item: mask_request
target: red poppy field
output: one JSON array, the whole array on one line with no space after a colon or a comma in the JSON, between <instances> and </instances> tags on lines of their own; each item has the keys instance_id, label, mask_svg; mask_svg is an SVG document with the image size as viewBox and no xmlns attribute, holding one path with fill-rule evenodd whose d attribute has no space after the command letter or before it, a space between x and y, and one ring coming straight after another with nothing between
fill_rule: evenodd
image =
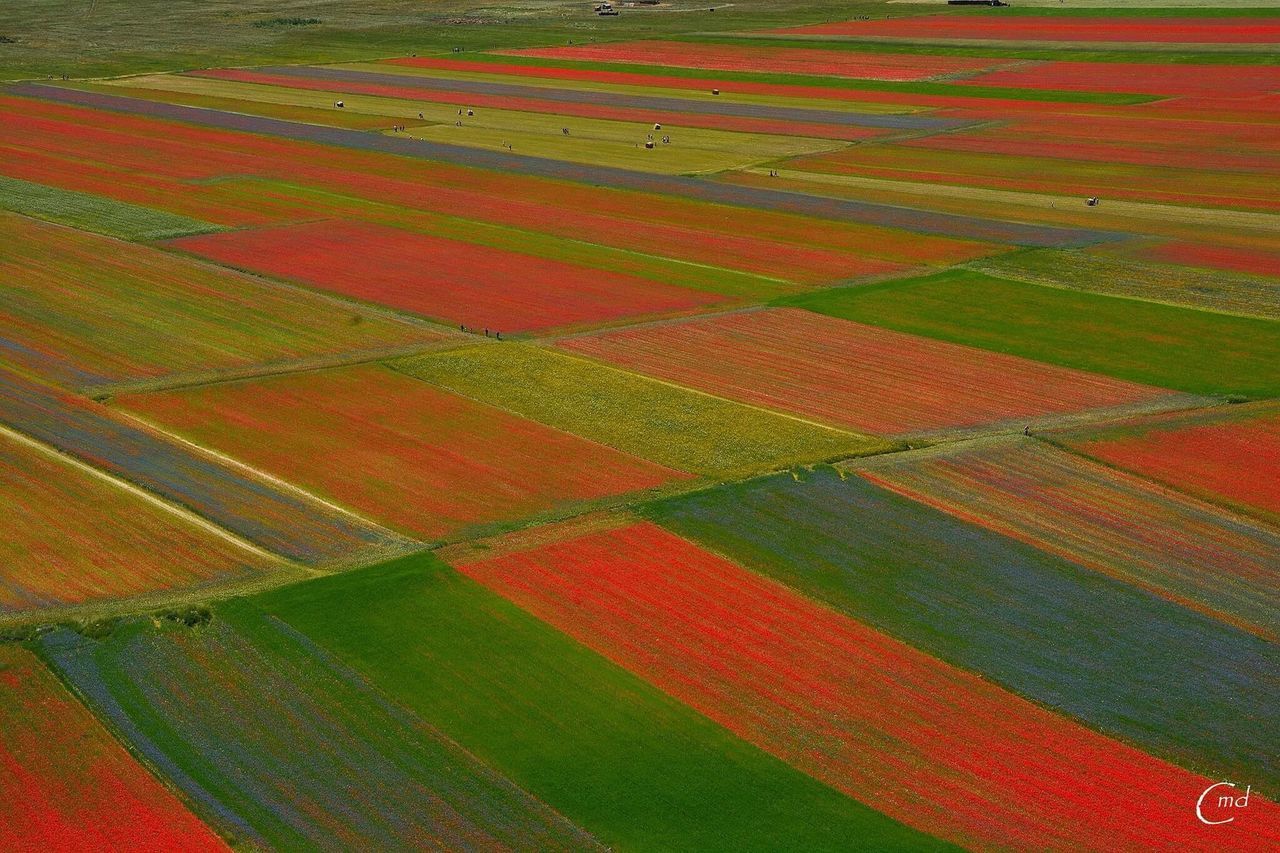
<instances>
[{"instance_id":1,"label":"red poppy field","mask_svg":"<svg viewBox=\"0 0 1280 853\"><path fill-rule=\"evenodd\" d=\"M915 337L839 320L824 319L808 312L782 308L756 312L728 314L701 320L567 338L558 344L562 349L726 397L865 432L893 435L1033 419L1066 412L1155 402L1168 394L1162 390Z\"/></svg>"}]
</instances>

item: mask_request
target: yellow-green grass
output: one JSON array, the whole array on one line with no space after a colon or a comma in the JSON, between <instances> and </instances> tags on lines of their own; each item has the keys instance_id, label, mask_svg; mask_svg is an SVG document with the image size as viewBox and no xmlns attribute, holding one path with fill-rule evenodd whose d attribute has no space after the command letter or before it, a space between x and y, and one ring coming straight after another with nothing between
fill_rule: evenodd
<instances>
[{"instance_id":1,"label":"yellow-green grass","mask_svg":"<svg viewBox=\"0 0 1280 853\"><path fill-rule=\"evenodd\" d=\"M1062 288L1164 303L1224 313L1280 319L1280 280L1218 270L1209 270L1147 261L1102 251L1041 249L1023 251L972 261L966 267L998 277Z\"/></svg>"},{"instance_id":2,"label":"yellow-green grass","mask_svg":"<svg viewBox=\"0 0 1280 853\"><path fill-rule=\"evenodd\" d=\"M971 270L957 269L933 275L858 287L832 289L785 298L778 301L849 320L1192 393L1270 397L1280 393L1280 321L1220 314L1002 279Z\"/></svg>"},{"instance_id":3,"label":"yellow-green grass","mask_svg":"<svg viewBox=\"0 0 1280 853\"><path fill-rule=\"evenodd\" d=\"M1203 242L1210 233L1214 243L1239 247L1280 250L1280 216L1260 212L1106 199L1100 207L1087 207L1082 196L867 177L863 175L809 172L783 167L772 177L764 167L726 173L716 179L736 184L800 192L808 194L888 204L972 216L982 216L1027 222L1120 231Z\"/></svg>"},{"instance_id":4,"label":"yellow-green grass","mask_svg":"<svg viewBox=\"0 0 1280 853\"><path fill-rule=\"evenodd\" d=\"M678 116L660 132L645 122L631 122L489 108L477 109L474 116L460 116L457 104L434 102L427 90L420 99L348 94L337 88L326 91L175 75L153 75L122 80L113 85L171 91L199 97L209 96L252 104L257 102L315 109L338 115L331 105L339 99L345 104L341 114L355 113L411 119L407 136L448 143L499 150L512 146L512 152L569 161L629 168L673 174L738 168L771 160L819 153L843 147L841 143L823 140L679 126ZM649 135L657 141L652 151L643 147ZM662 136L670 136L672 145L661 144ZM569 137L561 131L569 126Z\"/></svg>"},{"instance_id":5,"label":"yellow-green grass","mask_svg":"<svg viewBox=\"0 0 1280 853\"><path fill-rule=\"evenodd\" d=\"M393 318L376 310L269 283L167 253L152 247L128 243L0 212L0 278L4 294L0 307L5 343L0 358L57 383L81 389L178 373L245 369L256 365L350 353L387 354L439 342L447 336L442 331Z\"/></svg>"},{"instance_id":6,"label":"yellow-green grass","mask_svg":"<svg viewBox=\"0 0 1280 853\"><path fill-rule=\"evenodd\" d=\"M867 102L838 98L807 98L778 95L763 95L733 91L731 84L726 84L717 96L709 90L609 83L564 78L535 76L538 68L531 66L528 74L431 69L387 63L346 63L327 66L339 69L406 76L502 83L551 89L565 89L657 97L670 97L698 101L809 108L889 115L918 113L932 110L928 107L903 104Z\"/></svg>"},{"instance_id":7,"label":"yellow-green grass","mask_svg":"<svg viewBox=\"0 0 1280 853\"><path fill-rule=\"evenodd\" d=\"M334 109L331 103L322 107L272 102L227 96L220 96L170 88L164 84L166 80L181 79L172 75L154 75L144 78L128 78L118 81L73 83L73 88L119 95L121 88L127 88L129 96L138 99L256 115L293 121L361 130L387 128L396 123L393 116Z\"/></svg>"},{"instance_id":8,"label":"yellow-green grass","mask_svg":"<svg viewBox=\"0 0 1280 853\"><path fill-rule=\"evenodd\" d=\"M221 226L161 210L74 191L7 177L0 174L0 208L44 220L127 240L157 240L212 231L221 230Z\"/></svg>"},{"instance_id":9,"label":"yellow-green grass","mask_svg":"<svg viewBox=\"0 0 1280 853\"><path fill-rule=\"evenodd\" d=\"M891 450L893 445L885 440L833 429L730 401L537 346L514 344L499 346L476 346L393 362L393 368L446 389L485 402L673 468L709 476L734 477L806 463Z\"/></svg>"}]
</instances>

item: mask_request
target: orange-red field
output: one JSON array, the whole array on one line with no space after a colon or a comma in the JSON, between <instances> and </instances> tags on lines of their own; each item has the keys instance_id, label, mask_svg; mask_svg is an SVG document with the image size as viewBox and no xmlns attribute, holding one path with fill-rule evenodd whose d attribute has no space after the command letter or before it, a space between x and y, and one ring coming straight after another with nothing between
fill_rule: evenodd
<instances>
[{"instance_id":1,"label":"orange-red field","mask_svg":"<svg viewBox=\"0 0 1280 853\"><path fill-rule=\"evenodd\" d=\"M516 519L586 501L654 487L689 476L438 389L376 365L198 387L188 391L120 397L116 402L127 410L314 491L328 499L397 528L429 539L451 534L470 526Z\"/></svg>"},{"instance_id":2,"label":"orange-red field","mask_svg":"<svg viewBox=\"0 0 1280 853\"><path fill-rule=\"evenodd\" d=\"M561 348L726 397L861 431L883 434L901 434L1036 418L1082 410L1156 401L1168 394L1161 390L1007 356L784 308L722 315L694 321L627 329L565 339L558 344Z\"/></svg>"},{"instance_id":3,"label":"orange-red field","mask_svg":"<svg viewBox=\"0 0 1280 853\"><path fill-rule=\"evenodd\" d=\"M720 301L716 295L663 285L659 283L467 243L354 222L325 221L302 225L196 236L173 241L170 245L237 267L297 281L364 300L471 327L516 332L694 310Z\"/></svg>"}]
</instances>

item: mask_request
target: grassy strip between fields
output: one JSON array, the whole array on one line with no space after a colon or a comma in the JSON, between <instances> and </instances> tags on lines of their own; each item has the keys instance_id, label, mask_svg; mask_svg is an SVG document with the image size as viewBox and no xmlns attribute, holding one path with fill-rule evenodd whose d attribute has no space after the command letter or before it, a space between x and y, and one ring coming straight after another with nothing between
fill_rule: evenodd
<instances>
[{"instance_id":1,"label":"grassy strip between fields","mask_svg":"<svg viewBox=\"0 0 1280 853\"><path fill-rule=\"evenodd\" d=\"M141 241L158 240L194 234L225 230L222 226L163 211L102 197L7 177L0 175L0 208L44 220L123 239Z\"/></svg>"},{"instance_id":2,"label":"grassy strip between fields","mask_svg":"<svg viewBox=\"0 0 1280 853\"><path fill-rule=\"evenodd\" d=\"M1123 93L1064 91L986 86L972 86L935 82L910 82L858 79L828 76L732 71L622 63L550 59L507 54L467 53L464 58L469 61L524 65L535 67L607 71L721 81L737 81L777 85L809 86L841 90L895 92L908 94L1073 103L1128 105L1144 103L1158 99L1148 95Z\"/></svg>"},{"instance_id":3,"label":"grassy strip between fields","mask_svg":"<svg viewBox=\"0 0 1280 853\"><path fill-rule=\"evenodd\" d=\"M1280 323L1260 318L1239 317L1007 280L968 270L951 270L935 275L784 297L774 303L801 307L827 315L1191 393L1269 397L1280 393Z\"/></svg>"},{"instance_id":4,"label":"grassy strip between fields","mask_svg":"<svg viewBox=\"0 0 1280 853\"><path fill-rule=\"evenodd\" d=\"M324 578L253 599L265 614L280 619L328 650L387 695L610 847L638 849L744 850L749 849L841 850L853 843L869 849L926 849L941 844L856 802L734 736L692 710L441 563L434 555L418 555L373 568Z\"/></svg>"}]
</instances>

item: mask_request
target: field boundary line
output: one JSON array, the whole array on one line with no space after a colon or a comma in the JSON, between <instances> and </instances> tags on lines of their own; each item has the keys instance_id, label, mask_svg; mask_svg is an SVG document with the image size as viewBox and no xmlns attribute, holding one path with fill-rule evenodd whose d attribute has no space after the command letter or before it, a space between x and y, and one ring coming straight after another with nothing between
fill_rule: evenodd
<instances>
[{"instance_id":1,"label":"field boundary line","mask_svg":"<svg viewBox=\"0 0 1280 853\"><path fill-rule=\"evenodd\" d=\"M272 562L293 565L292 561L266 550L201 516L170 502L140 487L112 475L7 426L0 424L0 435L56 459L144 500L208 532L216 535L259 557L264 558Z\"/></svg>"},{"instance_id":2,"label":"field boundary line","mask_svg":"<svg viewBox=\"0 0 1280 853\"><path fill-rule=\"evenodd\" d=\"M308 358L279 362L248 365L242 368L228 368L206 372L183 372L147 379L134 380L81 387L80 392L95 399L132 394L157 393L303 373L333 370L465 347L476 343L460 335L440 341L405 346L353 351L328 357Z\"/></svg>"},{"instance_id":3,"label":"field boundary line","mask_svg":"<svg viewBox=\"0 0 1280 853\"><path fill-rule=\"evenodd\" d=\"M113 407L111 411L125 419L162 435L169 439L230 466L238 468L298 496L355 519L372 530L398 538L410 538L361 515L352 510L324 499L303 488L221 452L185 438L130 412Z\"/></svg>"}]
</instances>

